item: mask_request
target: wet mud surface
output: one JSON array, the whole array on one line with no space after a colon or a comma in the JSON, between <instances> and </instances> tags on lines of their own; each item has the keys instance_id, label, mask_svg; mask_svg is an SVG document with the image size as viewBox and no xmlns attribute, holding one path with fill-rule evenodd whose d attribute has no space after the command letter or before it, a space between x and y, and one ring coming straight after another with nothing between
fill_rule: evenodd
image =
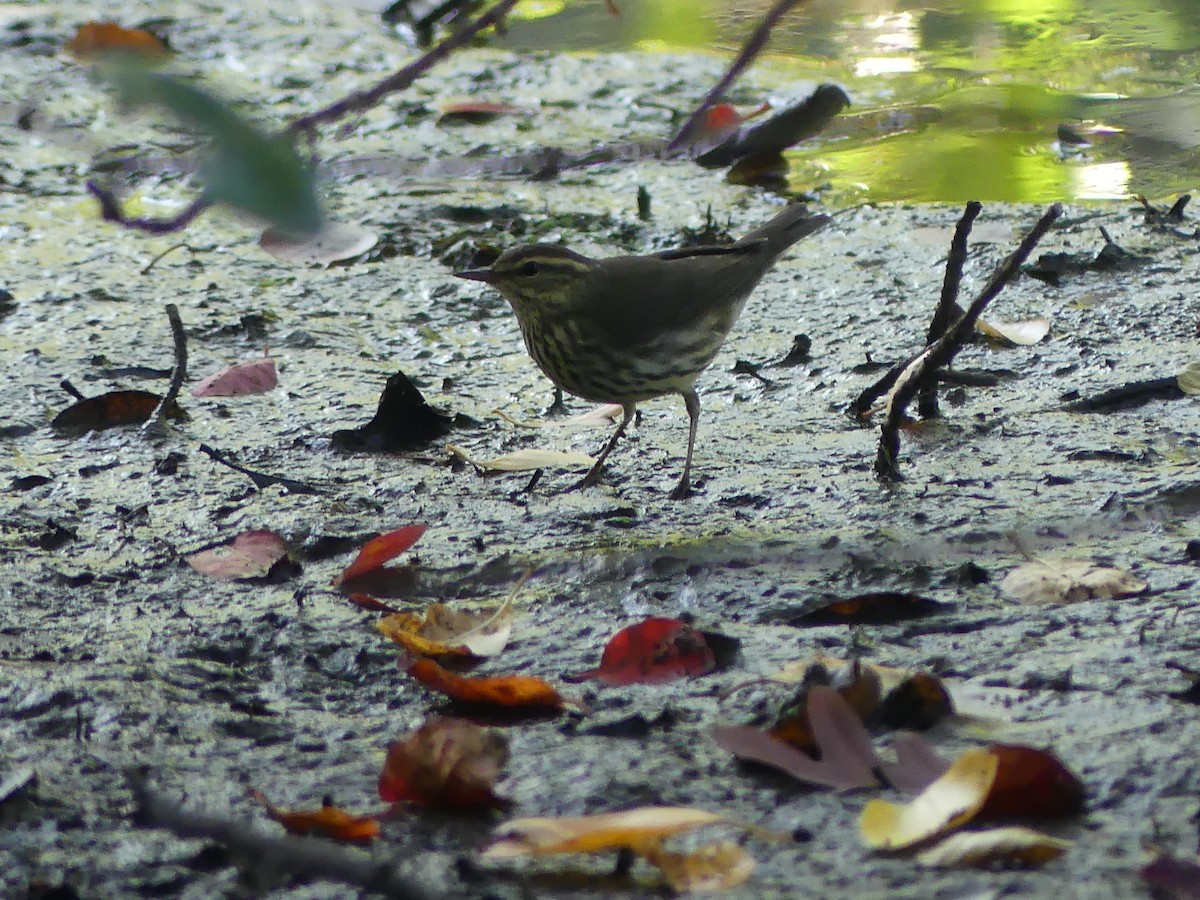
<instances>
[{"instance_id":1,"label":"wet mud surface","mask_svg":"<svg viewBox=\"0 0 1200 900\"><path fill-rule=\"evenodd\" d=\"M920 349L959 209L935 206L833 210L832 226L789 251L761 286L700 387L703 406L692 499L668 501L686 446L686 417L679 399L649 401L597 490L566 494L573 472L482 476L435 444L411 454L335 454L329 434L369 420L386 377L403 369L436 407L476 422L450 438L479 459L532 447L596 452L605 429L521 428L494 413L538 421L554 393L525 353L510 309L495 293L449 276L488 252L532 240L560 240L597 255L672 247L711 217L735 236L768 219L780 201L684 163L613 164L548 180L329 176L322 186L331 216L377 230L381 243L364 257L328 269L287 266L259 250L252 225L212 212L179 236L147 237L101 223L83 189L89 152L130 141L176 147L180 136L143 119L123 120L83 69L54 54L87 11L67 2L10 12L2 77L45 121L32 135L6 125L0 272L15 301L0 320L4 407L0 507L0 776L32 765L37 786L0 804L0 894L22 897L32 883L69 885L80 897L343 897L343 885L292 882L205 844L134 826L123 771L144 766L161 793L235 820L262 816L245 794L257 786L283 806L316 806L327 793L349 809L371 809L385 749L441 704L396 667L397 651L329 584L362 540L412 521L429 524L400 603L474 603L502 597L528 567L512 645L479 673L525 672L552 680L592 667L611 632L646 615L692 614L699 624L742 640L742 659L728 672L667 686L577 687L595 713L509 727L513 753L502 787L520 816L583 814L649 804L697 805L807 838L788 845L748 842L760 867L736 896L975 897L1140 897L1144 845L1195 853L1200 710L1166 696L1187 686L1167 663L1200 666L1195 542L1200 538L1200 406L1190 398L1100 414L1063 411L1063 397L1174 374L1195 358L1199 309L1194 225L1154 229L1133 204L1070 205L1042 252L1096 252L1100 226L1146 261L1125 270L1068 275L1057 287L1023 276L990 307L987 319L1050 318L1050 337L1033 347L968 346L955 367L999 374L993 387L946 387L942 419L903 433L900 483L881 483L872 471L879 429L852 421L845 408L889 364ZM809 791L783 777L744 770L706 737L714 724L761 720L785 694L763 687L717 702L723 689L819 653L942 672L990 725L940 727L931 737L947 756L984 739L1051 746L1087 783L1088 813L1049 829L1076 846L1041 871L939 871L863 850L855 826L866 796ZM670 133L669 107L684 111L721 71L718 58L512 56L480 48L455 57L404 94L319 142L323 159L482 155ZM277 124L370 82L405 60L406 51L351 11L206 7L168 27L182 64ZM167 378L126 369L171 367L166 302L180 306L196 378L271 348L281 385L262 397L182 401L191 418L154 440L131 428L64 437L48 423L69 401L62 378L89 394L126 386L164 391ZM391 823L372 854L453 895L520 896L512 880L464 881L456 861L485 842L492 822L413 814ZM1152 587L1144 596L1030 608L1001 595L998 584L1024 552L1089 558L1131 570ZM190 569L183 557L258 527L285 535L301 568L279 583L219 583ZM915 591L955 606L917 624L800 628L780 624L828 600L881 590ZM610 860L579 858L533 865L525 886L544 896L635 896L658 890L652 869L612 880ZM973 237L963 297L971 297L1042 210L988 206ZM453 129L435 125L438 103L474 94L536 108L535 117ZM309 496L254 484L198 451L205 442L247 466L321 486ZM150 181L135 199L146 213L166 214L188 188L181 180ZM591 727L638 714L659 725L632 739L588 733ZM794 88L768 59L744 82L748 93ZM777 367L799 333L813 341L808 363ZM124 3L106 13L133 25L158 7ZM650 191L652 220L637 218L637 187ZM739 359L758 365L761 378L733 372Z\"/></svg>"}]
</instances>

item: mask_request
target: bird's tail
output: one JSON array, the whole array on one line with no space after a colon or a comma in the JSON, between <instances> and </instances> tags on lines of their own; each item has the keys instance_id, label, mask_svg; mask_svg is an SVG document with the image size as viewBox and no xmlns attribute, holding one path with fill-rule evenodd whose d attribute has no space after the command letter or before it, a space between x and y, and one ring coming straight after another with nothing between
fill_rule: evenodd
<instances>
[{"instance_id":1,"label":"bird's tail","mask_svg":"<svg viewBox=\"0 0 1200 900\"><path fill-rule=\"evenodd\" d=\"M769 255L773 259L780 255L796 242L824 227L831 220L824 214L810 215L805 204L796 204L787 207L768 222L744 236L737 244L752 243L762 241L766 242Z\"/></svg>"}]
</instances>

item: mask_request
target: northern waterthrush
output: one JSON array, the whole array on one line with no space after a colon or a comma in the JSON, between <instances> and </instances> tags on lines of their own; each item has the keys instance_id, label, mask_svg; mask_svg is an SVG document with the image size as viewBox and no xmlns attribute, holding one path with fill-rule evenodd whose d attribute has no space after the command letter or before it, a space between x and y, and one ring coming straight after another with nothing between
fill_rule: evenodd
<instances>
[{"instance_id":1,"label":"northern waterthrush","mask_svg":"<svg viewBox=\"0 0 1200 900\"><path fill-rule=\"evenodd\" d=\"M455 273L460 277L495 286L515 310L528 352L551 381L568 392L593 402L621 404L624 418L585 477L575 487L597 484L605 460L634 417L637 402L676 392L683 397L690 420L687 454L682 475L671 495L675 500L690 494L690 473L700 409L694 381L715 357L755 286L787 247L825 225L827 216L809 214L803 205L788 207L770 221L732 244L677 249L649 255L593 259L557 245L537 244L506 250L490 268Z\"/></svg>"}]
</instances>

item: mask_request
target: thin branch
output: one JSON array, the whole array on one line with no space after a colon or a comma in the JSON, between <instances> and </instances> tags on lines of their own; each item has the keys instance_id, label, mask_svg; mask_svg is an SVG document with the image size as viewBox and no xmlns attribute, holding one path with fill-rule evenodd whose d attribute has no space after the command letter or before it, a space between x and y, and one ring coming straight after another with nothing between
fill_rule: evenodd
<instances>
[{"instance_id":1,"label":"thin branch","mask_svg":"<svg viewBox=\"0 0 1200 900\"><path fill-rule=\"evenodd\" d=\"M221 843L258 866L310 879L336 881L363 891L412 900L432 900L440 895L405 876L392 863L373 860L362 852L322 839L263 834L248 822L233 821L206 814L186 810L176 803L151 791L145 778L138 773L126 772L126 778L137 804L136 819L143 825L167 829L182 838L206 839Z\"/></svg>"},{"instance_id":2,"label":"thin branch","mask_svg":"<svg viewBox=\"0 0 1200 900\"><path fill-rule=\"evenodd\" d=\"M220 451L206 444L202 443L199 447L200 451L216 462L242 474L250 478L256 488L261 489L274 485L279 485L291 493L302 494L321 494L326 492L324 488L314 484L281 476L277 476L252 470L233 461Z\"/></svg>"},{"instance_id":3,"label":"thin branch","mask_svg":"<svg viewBox=\"0 0 1200 900\"><path fill-rule=\"evenodd\" d=\"M874 469L881 477L899 478L897 463L900 444L899 432L906 410L922 383L938 369L948 364L961 349L984 309L1019 272L1021 266L1062 213L1062 204L1053 204L1021 242L1019 246L999 267L966 311L940 338L906 366L896 380L896 385L888 404L888 414L882 430Z\"/></svg>"},{"instance_id":4,"label":"thin branch","mask_svg":"<svg viewBox=\"0 0 1200 900\"><path fill-rule=\"evenodd\" d=\"M709 109L718 102L733 83L767 44L772 29L790 10L808 0L779 0L766 15L747 40L738 56L668 144L664 152L669 155L679 150L687 141Z\"/></svg>"},{"instance_id":5,"label":"thin branch","mask_svg":"<svg viewBox=\"0 0 1200 900\"><path fill-rule=\"evenodd\" d=\"M175 404L186 376L188 356L186 336L177 306L170 302L165 309L172 331L175 361L169 386L162 399L142 428L143 433L161 433L167 413Z\"/></svg>"},{"instance_id":6,"label":"thin branch","mask_svg":"<svg viewBox=\"0 0 1200 900\"><path fill-rule=\"evenodd\" d=\"M946 265L941 296L929 327L926 344L930 345L942 337L957 315L961 315L961 310L957 303L963 270L968 255L968 240L974 221L982 210L982 203L973 200L968 202L956 227ZM922 418L935 418L938 414L938 404L936 382L929 380L919 388L918 409Z\"/></svg>"},{"instance_id":7,"label":"thin branch","mask_svg":"<svg viewBox=\"0 0 1200 900\"><path fill-rule=\"evenodd\" d=\"M283 130L286 135L311 134L318 125L338 120L352 113L369 109L386 96L406 88L438 62L469 42L479 33L493 25L499 27L518 0L501 0L497 5L445 39L413 62L389 76L374 86L346 97L316 112L296 119Z\"/></svg>"},{"instance_id":8,"label":"thin branch","mask_svg":"<svg viewBox=\"0 0 1200 900\"><path fill-rule=\"evenodd\" d=\"M122 209L115 195L95 182L88 180L86 189L99 201L102 218L106 221L114 222L128 228L155 234L163 234L182 230L213 204L203 195L195 199L175 216L167 219L140 218L128 216Z\"/></svg>"}]
</instances>

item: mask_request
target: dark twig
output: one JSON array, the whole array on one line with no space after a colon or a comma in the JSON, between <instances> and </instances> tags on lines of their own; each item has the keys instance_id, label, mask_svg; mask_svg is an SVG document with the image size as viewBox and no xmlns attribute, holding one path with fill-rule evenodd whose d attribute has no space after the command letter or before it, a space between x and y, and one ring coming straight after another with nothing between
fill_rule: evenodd
<instances>
[{"instance_id":1,"label":"dark twig","mask_svg":"<svg viewBox=\"0 0 1200 900\"><path fill-rule=\"evenodd\" d=\"M178 249L190 249L186 243L177 243L164 250L153 258L138 273L144 276L149 274L153 267L160 261L169 254Z\"/></svg>"},{"instance_id":2,"label":"dark twig","mask_svg":"<svg viewBox=\"0 0 1200 900\"><path fill-rule=\"evenodd\" d=\"M405 876L392 863L373 860L361 851L316 838L264 834L249 823L224 819L213 815L186 810L176 803L154 793L139 773L127 772L126 777L137 806L136 819L141 825L166 829L183 838L212 840L224 845L258 866L308 879L340 882L366 892L415 900L429 900L440 895Z\"/></svg>"},{"instance_id":3,"label":"dark twig","mask_svg":"<svg viewBox=\"0 0 1200 900\"><path fill-rule=\"evenodd\" d=\"M961 310L957 303L963 269L967 258L969 237L974 221L982 210L982 204L978 201L969 201L956 227L946 265L941 295L927 334L926 344L930 345L942 337ZM938 414L936 382L928 381L920 387L918 398L918 411L923 418L935 418Z\"/></svg>"},{"instance_id":4,"label":"dark twig","mask_svg":"<svg viewBox=\"0 0 1200 900\"><path fill-rule=\"evenodd\" d=\"M352 113L369 109L386 96L406 88L438 62L469 42L479 33L493 25L499 27L518 0L501 0L493 8L451 35L410 64L394 73L372 87L344 98L318 111L294 120L285 128L285 133L293 136L311 134L318 125L338 120Z\"/></svg>"},{"instance_id":5,"label":"dark twig","mask_svg":"<svg viewBox=\"0 0 1200 900\"><path fill-rule=\"evenodd\" d=\"M175 216L167 219L140 218L128 216L121 208L119 202L113 193L101 187L95 181L87 181L87 190L99 201L102 218L106 221L114 222L128 228L155 234L163 234L181 230L187 226L211 205L211 201L203 195L195 199Z\"/></svg>"},{"instance_id":6,"label":"dark twig","mask_svg":"<svg viewBox=\"0 0 1200 900\"><path fill-rule=\"evenodd\" d=\"M887 418L882 428L875 469L880 476L894 479L899 477L897 462L900 444L899 432L907 407L924 381L932 379L932 373L949 363L966 342L983 310L1018 273L1022 264L1062 213L1062 205L1053 204L1026 236L1016 250L1007 257L965 312L938 340L905 366L897 379L888 404Z\"/></svg>"},{"instance_id":7,"label":"dark twig","mask_svg":"<svg viewBox=\"0 0 1200 900\"><path fill-rule=\"evenodd\" d=\"M186 377L188 357L186 336L177 306L169 302L165 308L172 332L174 349L174 365L168 389L148 420L142 426L142 433L161 433L164 428L164 422L168 411L174 407L184 381Z\"/></svg>"},{"instance_id":8,"label":"dark twig","mask_svg":"<svg viewBox=\"0 0 1200 900\"><path fill-rule=\"evenodd\" d=\"M665 148L665 154L670 155L680 149L689 139L709 109L717 103L746 67L751 63L767 44L772 30L783 16L805 0L778 0L774 7L769 11L747 40L738 56L725 73L712 88Z\"/></svg>"},{"instance_id":9,"label":"dark twig","mask_svg":"<svg viewBox=\"0 0 1200 900\"><path fill-rule=\"evenodd\" d=\"M201 452L208 456L214 461L249 477L256 487L260 489L273 485L278 485L293 493L302 494L320 494L325 493L324 489L316 485L294 479L262 473L245 467L233 461L220 451L206 444L202 443L199 448Z\"/></svg>"}]
</instances>

